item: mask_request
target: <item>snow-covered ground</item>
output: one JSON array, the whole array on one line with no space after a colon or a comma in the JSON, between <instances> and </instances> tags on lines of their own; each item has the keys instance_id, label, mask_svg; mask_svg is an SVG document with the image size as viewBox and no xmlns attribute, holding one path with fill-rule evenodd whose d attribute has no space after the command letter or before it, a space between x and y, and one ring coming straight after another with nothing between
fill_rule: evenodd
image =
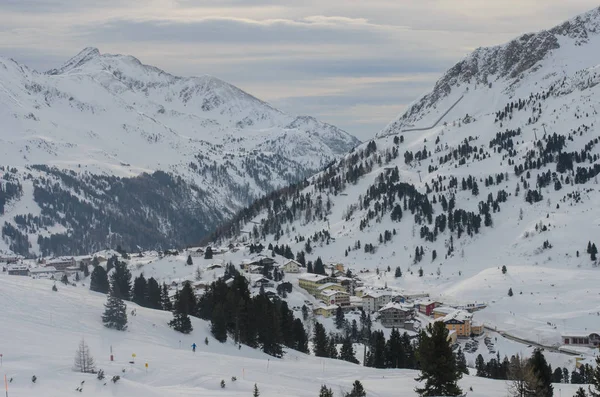
<instances>
[{"instance_id":1,"label":"snow-covered ground","mask_svg":"<svg viewBox=\"0 0 600 397\"><path fill-rule=\"evenodd\" d=\"M327 384L336 394L343 390L349 391L354 380L359 379L367 389L367 396L393 396L404 397L413 396L417 372L405 370L378 370L354 365L336 360L322 359L289 351L283 359L275 359L247 347L238 350L232 343L221 344L211 338L207 323L193 318L194 331L189 335L182 335L168 328L169 313L147 309L128 304L129 309L136 307L137 316L129 316L129 327L126 333L105 329L100 318L106 296L88 291L87 287L58 285L58 292L51 291L53 283L48 280L34 280L24 277L0 276L0 299L4 304L0 334L3 363L0 372L13 380L8 384L9 397L62 397L72 395L130 397L179 396L250 396L256 382L262 396L315 397L321 384ZM83 338L87 342L99 368L105 371L107 378L101 382L93 376L73 372L73 360L79 341ZM473 397L503 397L507 394L505 382L465 376L460 385ZM574 395L575 387L568 385L555 385L566 396ZM118 374L122 378L114 385L109 379ZM194 342L198 344L197 352L192 354L190 346ZM84 380L82 393L74 391ZM220 388L222 378L226 383L225 389ZM33 374L38 378L34 385L31 381ZM111 346L115 361L110 361ZM207 346L203 342L206 337L210 340ZM230 377L236 377L238 381L232 382Z\"/></svg>"}]
</instances>

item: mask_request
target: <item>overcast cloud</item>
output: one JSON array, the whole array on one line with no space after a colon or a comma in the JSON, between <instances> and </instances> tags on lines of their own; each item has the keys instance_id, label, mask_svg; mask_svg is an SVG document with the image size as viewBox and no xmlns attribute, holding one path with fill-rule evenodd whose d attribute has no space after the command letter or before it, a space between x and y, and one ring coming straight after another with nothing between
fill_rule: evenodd
<instances>
[{"instance_id":1,"label":"overcast cloud","mask_svg":"<svg viewBox=\"0 0 600 397\"><path fill-rule=\"evenodd\" d=\"M369 139L395 117L411 102L430 88L443 72L475 48L503 43L522 33L548 28L599 5L593 0L360 0L310 0L292 1L244 0L0 0L0 56L11 57L41 72L56 67L85 47L94 46L104 53L122 53L137 56L142 62L159 67L171 73L184 76L210 74L219 77L292 114L309 114L336 125L363 139Z\"/></svg>"}]
</instances>

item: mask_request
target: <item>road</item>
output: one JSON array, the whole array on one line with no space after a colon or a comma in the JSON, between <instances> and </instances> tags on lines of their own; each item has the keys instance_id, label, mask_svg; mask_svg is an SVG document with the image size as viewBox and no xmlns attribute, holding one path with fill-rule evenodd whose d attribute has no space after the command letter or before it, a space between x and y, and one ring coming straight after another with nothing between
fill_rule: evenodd
<instances>
[{"instance_id":1,"label":"road","mask_svg":"<svg viewBox=\"0 0 600 397\"><path fill-rule=\"evenodd\" d=\"M569 355L574 356L581 356L582 354L567 350L562 350L556 347L543 345L537 342L532 341L520 338L503 331L497 330L488 326L484 326L485 329L492 332L495 332L508 339L516 342L544 349L551 352L560 353Z\"/></svg>"}]
</instances>

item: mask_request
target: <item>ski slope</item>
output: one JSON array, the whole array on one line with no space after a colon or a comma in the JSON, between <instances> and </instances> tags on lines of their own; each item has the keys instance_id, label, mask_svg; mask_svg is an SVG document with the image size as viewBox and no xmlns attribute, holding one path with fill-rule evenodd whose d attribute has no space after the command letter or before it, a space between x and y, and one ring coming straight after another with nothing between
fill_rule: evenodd
<instances>
[{"instance_id":1,"label":"ski slope","mask_svg":"<svg viewBox=\"0 0 600 397\"><path fill-rule=\"evenodd\" d=\"M0 300L4 303L0 335L3 363L0 372L12 380L8 387L10 397L62 397L71 395L124 397L217 396L250 396L256 382L262 397L288 396L293 397L316 397L321 384L326 384L338 395L342 390L349 391L354 380L359 379L365 387L369 397L413 397L417 372L405 370L378 370L355 365L336 360L322 359L288 351L283 359L275 359L247 347L238 350L232 343L221 344L210 337L207 323L193 318L194 331L189 335L178 334L166 326L171 314L138 307L128 303L128 309L136 308L137 315L129 318L129 327L126 333L105 329L100 320L105 297L82 286L72 287L59 284L57 293L51 290L53 283L48 280L33 280L25 277L0 276ZM75 352L80 339L84 337L98 366L104 370L107 378L99 382L94 375L75 373L72 369ZM460 382L464 390L473 389L468 395L474 397L502 397L506 395L505 382L467 377ZM557 385L565 396L573 395L575 388L569 385ZM122 378L115 385L109 380L115 374ZM190 345L195 342L198 346L196 353L192 353ZM226 380L226 387L221 390L220 379ZM74 390L83 382L83 389L81 393ZM35 384L30 381L33 374L38 378ZM210 340L208 346L203 343L205 336ZM112 345L114 361L109 360ZM237 381L231 382L231 376L237 377ZM137 354L132 365L132 354Z\"/></svg>"}]
</instances>

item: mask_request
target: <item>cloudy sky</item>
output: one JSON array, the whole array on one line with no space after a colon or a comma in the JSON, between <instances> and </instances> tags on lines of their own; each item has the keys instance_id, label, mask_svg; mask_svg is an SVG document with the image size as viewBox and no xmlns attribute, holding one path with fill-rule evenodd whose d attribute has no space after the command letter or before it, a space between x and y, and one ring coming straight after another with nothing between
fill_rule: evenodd
<instances>
[{"instance_id":1,"label":"cloudy sky","mask_svg":"<svg viewBox=\"0 0 600 397\"><path fill-rule=\"evenodd\" d=\"M132 54L145 63L157 66L171 73L184 76L208 74L221 78L292 114L309 114L336 125L363 139L368 139L399 114L409 103L428 90L442 73L475 48L503 43L522 33L548 28L599 5L592 0L278 0L0 0L0 56L10 57L40 71L55 67L87 46L98 47L102 53Z\"/></svg>"}]
</instances>

